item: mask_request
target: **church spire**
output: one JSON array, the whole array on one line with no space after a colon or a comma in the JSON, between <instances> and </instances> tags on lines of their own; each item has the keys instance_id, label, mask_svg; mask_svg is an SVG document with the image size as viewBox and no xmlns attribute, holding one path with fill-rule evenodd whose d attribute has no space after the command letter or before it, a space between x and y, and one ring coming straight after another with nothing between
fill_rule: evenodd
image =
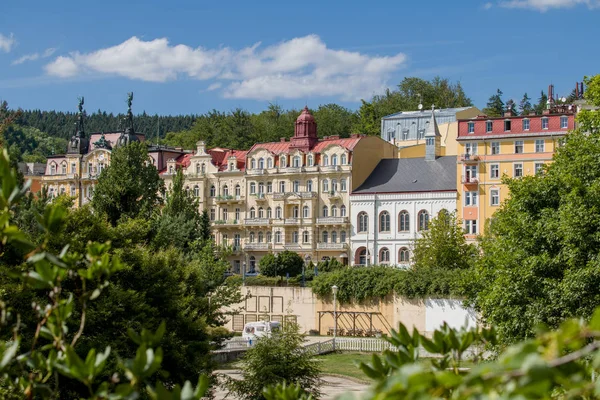
<instances>
[{"instance_id":1,"label":"church spire","mask_svg":"<svg viewBox=\"0 0 600 400\"><path fill-rule=\"evenodd\" d=\"M425 135L426 145L425 160L432 161L439 157L441 152L441 137L435 116L435 107L436 106L432 105L431 119L430 119Z\"/></svg>"}]
</instances>

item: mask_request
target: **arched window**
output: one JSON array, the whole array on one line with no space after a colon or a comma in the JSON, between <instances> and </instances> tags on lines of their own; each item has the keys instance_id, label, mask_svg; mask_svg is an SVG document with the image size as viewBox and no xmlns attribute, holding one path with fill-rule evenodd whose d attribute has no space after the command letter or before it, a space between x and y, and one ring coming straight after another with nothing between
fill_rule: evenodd
<instances>
[{"instance_id":1,"label":"arched window","mask_svg":"<svg viewBox=\"0 0 600 400\"><path fill-rule=\"evenodd\" d=\"M343 177L340 181L340 188L341 192L346 192L347 190L347 180L344 178Z\"/></svg>"},{"instance_id":2,"label":"arched window","mask_svg":"<svg viewBox=\"0 0 600 400\"><path fill-rule=\"evenodd\" d=\"M293 167L300 167L301 165L301 160L300 156L295 156L293 159Z\"/></svg>"},{"instance_id":3,"label":"arched window","mask_svg":"<svg viewBox=\"0 0 600 400\"><path fill-rule=\"evenodd\" d=\"M336 179L332 179L331 184L331 191L333 192L337 192L338 190L337 180Z\"/></svg>"},{"instance_id":4,"label":"arched window","mask_svg":"<svg viewBox=\"0 0 600 400\"><path fill-rule=\"evenodd\" d=\"M195 197L199 197L200 195L200 189L198 185L195 185L193 189L194 191L194 195Z\"/></svg>"},{"instance_id":5,"label":"arched window","mask_svg":"<svg viewBox=\"0 0 600 400\"><path fill-rule=\"evenodd\" d=\"M273 191L273 185L271 181L270 181L268 182L267 183L267 193L272 193Z\"/></svg>"},{"instance_id":6,"label":"arched window","mask_svg":"<svg viewBox=\"0 0 600 400\"><path fill-rule=\"evenodd\" d=\"M281 243L281 231L276 231L275 234L275 243Z\"/></svg>"},{"instance_id":7,"label":"arched window","mask_svg":"<svg viewBox=\"0 0 600 400\"><path fill-rule=\"evenodd\" d=\"M68 174L67 173L67 166L66 162L63 162L61 165L61 173L64 175Z\"/></svg>"},{"instance_id":8,"label":"arched window","mask_svg":"<svg viewBox=\"0 0 600 400\"><path fill-rule=\"evenodd\" d=\"M256 265L256 261L255 256L250 256L249 259L249 273L255 273Z\"/></svg>"},{"instance_id":9,"label":"arched window","mask_svg":"<svg viewBox=\"0 0 600 400\"><path fill-rule=\"evenodd\" d=\"M237 196L241 196L241 186L238 184L236 184L235 189L235 195Z\"/></svg>"},{"instance_id":10,"label":"arched window","mask_svg":"<svg viewBox=\"0 0 600 400\"><path fill-rule=\"evenodd\" d=\"M287 160L285 155L281 155L280 158L280 166L285 168L287 166L287 162L286 162Z\"/></svg>"},{"instance_id":11,"label":"arched window","mask_svg":"<svg viewBox=\"0 0 600 400\"><path fill-rule=\"evenodd\" d=\"M387 248L382 248L379 253L379 261L382 263L389 263L390 258L389 249Z\"/></svg>"},{"instance_id":12,"label":"arched window","mask_svg":"<svg viewBox=\"0 0 600 400\"><path fill-rule=\"evenodd\" d=\"M261 181L258 185L258 193L260 194L264 194L265 189L263 181L262 183Z\"/></svg>"},{"instance_id":13,"label":"arched window","mask_svg":"<svg viewBox=\"0 0 600 400\"><path fill-rule=\"evenodd\" d=\"M299 206L293 206L293 210L292 208L293 213L293 215L292 213L293 218L299 218Z\"/></svg>"},{"instance_id":14,"label":"arched window","mask_svg":"<svg viewBox=\"0 0 600 400\"><path fill-rule=\"evenodd\" d=\"M204 163L202 163L201 173L204 174L206 171L206 164Z\"/></svg>"},{"instance_id":15,"label":"arched window","mask_svg":"<svg viewBox=\"0 0 600 400\"><path fill-rule=\"evenodd\" d=\"M255 238L255 234L254 232L250 232L249 237L249 239L250 243L254 243Z\"/></svg>"},{"instance_id":16,"label":"arched window","mask_svg":"<svg viewBox=\"0 0 600 400\"><path fill-rule=\"evenodd\" d=\"M358 264L361 265L367 265L368 261L367 252L366 248L362 247L364 248L362 248L358 250Z\"/></svg>"},{"instance_id":17,"label":"arched window","mask_svg":"<svg viewBox=\"0 0 600 400\"><path fill-rule=\"evenodd\" d=\"M275 218L278 219L282 219L282 210L281 206L277 206L275 210Z\"/></svg>"},{"instance_id":18,"label":"arched window","mask_svg":"<svg viewBox=\"0 0 600 400\"><path fill-rule=\"evenodd\" d=\"M366 232L367 232L368 228L368 216L366 212L361 212L358 214L357 221L358 231L359 233Z\"/></svg>"},{"instance_id":19,"label":"arched window","mask_svg":"<svg viewBox=\"0 0 600 400\"><path fill-rule=\"evenodd\" d=\"M340 241L341 243L345 243L346 241L346 231L341 231L340 234Z\"/></svg>"},{"instance_id":20,"label":"arched window","mask_svg":"<svg viewBox=\"0 0 600 400\"><path fill-rule=\"evenodd\" d=\"M216 189L214 185L211 185L210 192L210 197L215 197L216 193Z\"/></svg>"},{"instance_id":21,"label":"arched window","mask_svg":"<svg viewBox=\"0 0 600 400\"><path fill-rule=\"evenodd\" d=\"M51 170L50 174L52 175L56 175L57 167L55 163L52 163L51 166Z\"/></svg>"},{"instance_id":22,"label":"arched window","mask_svg":"<svg viewBox=\"0 0 600 400\"><path fill-rule=\"evenodd\" d=\"M446 226L450 226L451 222L452 222L448 210L444 209L441 209L438 213L438 220L446 221L445 222Z\"/></svg>"},{"instance_id":23,"label":"arched window","mask_svg":"<svg viewBox=\"0 0 600 400\"><path fill-rule=\"evenodd\" d=\"M265 165L264 163L264 159L263 158L259 158L258 163L258 168L260 169L264 169Z\"/></svg>"},{"instance_id":24,"label":"arched window","mask_svg":"<svg viewBox=\"0 0 600 400\"><path fill-rule=\"evenodd\" d=\"M325 180L323 180L322 184L323 188L323 192L328 192L329 190L329 182L326 178Z\"/></svg>"},{"instance_id":25,"label":"arched window","mask_svg":"<svg viewBox=\"0 0 600 400\"><path fill-rule=\"evenodd\" d=\"M306 180L306 192L312 192L313 186L312 188L313 184L312 186L312 180L308 180L307 182Z\"/></svg>"},{"instance_id":26,"label":"arched window","mask_svg":"<svg viewBox=\"0 0 600 400\"><path fill-rule=\"evenodd\" d=\"M269 219L273 218L272 217L272 211L271 207L268 207L266 213L266 217Z\"/></svg>"},{"instance_id":27,"label":"arched window","mask_svg":"<svg viewBox=\"0 0 600 400\"><path fill-rule=\"evenodd\" d=\"M342 154L341 157L341 165L346 165L347 163L347 158L346 154Z\"/></svg>"},{"instance_id":28,"label":"arched window","mask_svg":"<svg viewBox=\"0 0 600 400\"><path fill-rule=\"evenodd\" d=\"M310 213L309 206L305 205L303 208L303 218L308 218L310 217Z\"/></svg>"},{"instance_id":29,"label":"arched window","mask_svg":"<svg viewBox=\"0 0 600 400\"><path fill-rule=\"evenodd\" d=\"M338 162L338 158L337 155L332 155L331 160L331 164L332 166L336 166Z\"/></svg>"},{"instance_id":30,"label":"arched window","mask_svg":"<svg viewBox=\"0 0 600 400\"><path fill-rule=\"evenodd\" d=\"M406 263L410 262L409 254L409 250L405 247L402 247L399 251L398 257L398 261L401 263Z\"/></svg>"},{"instance_id":31,"label":"arched window","mask_svg":"<svg viewBox=\"0 0 600 400\"><path fill-rule=\"evenodd\" d=\"M418 217L419 231L426 230L428 230L429 220L429 214L426 210L422 210L418 212Z\"/></svg>"},{"instance_id":32,"label":"arched window","mask_svg":"<svg viewBox=\"0 0 600 400\"><path fill-rule=\"evenodd\" d=\"M232 171L235 169L234 164L232 161L230 164L229 162L229 170Z\"/></svg>"},{"instance_id":33,"label":"arched window","mask_svg":"<svg viewBox=\"0 0 600 400\"><path fill-rule=\"evenodd\" d=\"M303 230L303 243L309 243L309 232L305 230L304 232Z\"/></svg>"},{"instance_id":34,"label":"arched window","mask_svg":"<svg viewBox=\"0 0 600 400\"><path fill-rule=\"evenodd\" d=\"M398 226L398 231L401 232L408 232L410 229L410 216L408 212L409 211L404 210L399 213Z\"/></svg>"},{"instance_id":35,"label":"arched window","mask_svg":"<svg viewBox=\"0 0 600 400\"><path fill-rule=\"evenodd\" d=\"M259 232L258 233L258 243L262 243L264 238L264 235L262 231L261 231Z\"/></svg>"},{"instance_id":36,"label":"arched window","mask_svg":"<svg viewBox=\"0 0 600 400\"><path fill-rule=\"evenodd\" d=\"M224 185L222 190L223 194L223 196L228 196L229 194L228 186L226 185Z\"/></svg>"},{"instance_id":37,"label":"arched window","mask_svg":"<svg viewBox=\"0 0 600 400\"><path fill-rule=\"evenodd\" d=\"M196 163L195 167L196 173L196 174L200 174L201 172L201 167L199 163Z\"/></svg>"},{"instance_id":38,"label":"arched window","mask_svg":"<svg viewBox=\"0 0 600 400\"><path fill-rule=\"evenodd\" d=\"M322 211L322 216L324 217L328 217L329 215L329 210L327 206L323 206Z\"/></svg>"},{"instance_id":39,"label":"arched window","mask_svg":"<svg viewBox=\"0 0 600 400\"><path fill-rule=\"evenodd\" d=\"M271 243L272 241L272 234L270 231L266 233L266 241L267 243Z\"/></svg>"},{"instance_id":40,"label":"arched window","mask_svg":"<svg viewBox=\"0 0 600 400\"><path fill-rule=\"evenodd\" d=\"M267 168L273 168L273 160L272 158L268 158L267 161Z\"/></svg>"},{"instance_id":41,"label":"arched window","mask_svg":"<svg viewBox=\"0 0 600 400\"><path fill-rule=\"evenodd\" d=\"M256 161L255 159L251 159L251 169L256 169Z\"/></svg>"},{"instance_id":42,"label":"arched window","mask_svg":"<svg viewBox=\"0 0 600 400\"><path fill-rule=\"evenodd\" d=\"M338 211L337 207L336 205L332 205L331 208L331 216L333 217L337 217Z\"/></svg>"},{"instance_id":43,"label":"arched window","mask_svg":"<svg viewBox=\"0 0 600 400\"><path fill-rule=\"evenodd\" d=\"M259 207L258 210L258 218L264 218L264 209L261 207Z\"/></svg>"},{"instance_id":44,"label":"arched window","mask_svg":"<svg viewBox=\"0 0 600 400\"><path fill-rule=\"evenodd\" d=\"M333 231L331 234L331 243L337 243L337 231Z\"/></svg>"},{"instance_id":45,"label":"arched window","mask_svg":"<svg viewBox=\"0 0 600 400\"><path fill-rule=\"evenodd\" d=\"M307 166L313 166L314 160L312 153L311 155L308 155L307 160Z\"/></svg>"},{"instance_id":46,"label":"arched window","mask_svg":"<svg viewBox=\"0 0 600 400\"><path fill-rule=\"evenodd\" d=\"M345 205L341 205L340 210L340 216L342 217L346 217L347 213L346 212L346 207Z\"/></svg>"},{"instance_id":47,"label":"arched window","mask_svg":"<svg viewBox=\"0 0 600 400\"><path fill-rule=\"evenodd\" d=\"M293 231L292 234L292 243L296 243L295 244L299 243L299 235L298 231Z\"/></svg>"},{"instance_id":48,"label":"arched window","mask_svg":"<svg viewBox=\"0 0 600 400\"><path fill-rule=\"evenodd\" d=\"M250 185L250 194L256 194L256 184L255 182L251 182Z\"/></svg>"},{"instance_id":49,"label":"arched window","mask_svg":"<svg viewBox=\"0 0 600 400\"><path fill-rule=\"evenodd\" d=\"M299 181L295 180L294 182L293 180L293 190L291 190L295 193L298 193L299 191Z\"/></svg>"},{"instance_id":50,"label":"arched window","mask_svg":"<svg viewBox=\"0 0 600 400\"><path fill-rule=\"evenodd\" d=\"M279 192L281 193L285 193L285 181L280 181L279 184Z\"/></svg>"},{"instance_id":51,"label":"arched window","mask_svg":"<svg viewBox=\"0 0 600 400\"><path fill-rule=\"evenodd\" d=\"M327 155L323 155L322 165L324 166L328 166L329 164L329 157Z\"/></svg>"},{"instance_id":52,"label":"arched window","mask_svg":"<svg viewBox=\"0 0 600 400\"><path fill-rule=\"evenodd\" d=\"M390 216L389 212L385 211L384 211L380 213L379 220L379 232L389 232L390 230Z\"/></svg>"},{"instance_id":53,"label":"arched window","mask_svg":"<svg viewBox=\"0 0 600 400\"><path fill-rule=\"evenodd\" d=\"M253 206L250 210L250 218L255 218L256 216L256 211L254 207Z\"/></svg>"},{"instance_id":54,"label":"arched window","mask_svg":"<svg viewBox=\"0 0 600 400\"><path fill-rule=\"evenodd\" d=\"M322 243L327 243L328 241L328 233L327 231L323 231L322 234Z\"/></svg>"}]
</instances>

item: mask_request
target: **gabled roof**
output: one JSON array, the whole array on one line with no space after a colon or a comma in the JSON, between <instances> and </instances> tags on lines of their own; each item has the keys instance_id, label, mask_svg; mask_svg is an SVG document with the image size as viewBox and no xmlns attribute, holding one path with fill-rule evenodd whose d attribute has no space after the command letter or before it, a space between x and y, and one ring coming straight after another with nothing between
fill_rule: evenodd
<instances>
[{"instance_id":1,"label":"gabled roof","mask_svg":"<svg viewBox=\"0 0 600 400\"><path fill-rule=\"evenodd\" d=\"M456 164L457 160L456 156L438 157L435 161L427 161L422 158L400 159L382 159L371 174L360 187L355 190L352 194L394 193L415 192L450 191L456 191Z\"/></svg>"},{"instance_id":2,"label":"gabled roof","mask_svg":"<svg viewBox=\"0 0 600 400\"><path fill-rule=\"evenodd\" d=\"M326 148L331 145L338 145L345 148L351 152L357 144L365 136L359 135L354 135L350 138L340 138L336 137L330 138L328 137L320 139L310 151L314 153L320 153ZM252 147L247 153L252 152L257 149L264 149L269 151L276 155L284 153L289 153L291 144L288 140L284 142L276 142L258 143L252 146Z\"/></svg>"}]
</instances>

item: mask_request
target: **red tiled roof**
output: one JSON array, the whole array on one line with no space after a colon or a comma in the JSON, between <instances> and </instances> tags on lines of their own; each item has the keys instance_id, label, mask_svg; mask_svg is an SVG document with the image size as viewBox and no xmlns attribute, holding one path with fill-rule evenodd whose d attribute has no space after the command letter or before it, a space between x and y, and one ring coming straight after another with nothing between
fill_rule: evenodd
<instances>
[{"instance_id":1,"label":"red tiled roof","mask_svg":"<svg viewBox=\"0 0 600 400\"><path fill-rule=\"evenodd\" d=\"M327 147L331 145L338 145L344 147L351 152L363 136L352 136L354 137L341 139L339 138L324 138L319 140L311 150L314 153L319 153ZM265 149L276 155L283 153L289 153L291 142L287 141L285 142L278 142L258 143L252 146L248 153L258 149Z\"/></svg>"}]
</instances>

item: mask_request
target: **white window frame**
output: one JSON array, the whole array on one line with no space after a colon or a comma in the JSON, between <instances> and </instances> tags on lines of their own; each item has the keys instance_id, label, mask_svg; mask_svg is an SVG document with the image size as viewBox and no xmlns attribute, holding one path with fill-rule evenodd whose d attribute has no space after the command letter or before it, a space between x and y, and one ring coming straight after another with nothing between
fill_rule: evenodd
<instances>
[{"instance_id":1,"label":"white window frame","mask_svg":"<svg viewBox=\"0 0 600 400\"><path fill-rule=\"evenodd\" d=\"M524 118L522 121L522 127L523 131L529 131L530 129L530 120L528 118Z\"/></svg>"},{"instance_id":2,"label":"white window frame","mask_svg":"<svg viewBox=\"0 0 600 400\"><path fill-rule=\"evenodd\" d=\"M501 150L501 146L499 141L492 141L490 145L490 151L491 155L496 155L500 154ZM495 151L496 150L498 151Z\"/></svg>"},{"instance_id":3,"label":"white window frame","mask_svg":"<svg viewBox=\"0 0 600 400\"><path fill-rule=\"evenodd\" d=\"M549 121L548 117L542 117L541 120L541 125L542 129L547 130L549 129Z\"/></svg>"},{"instance_id":4,"label":"white window frame","mask_svg":"<svg viewBox=\"0 0 600 400\"><path fill-rule=\"evenodd\" d=\"M514 154L523 154L524 152L524 141L522 140L515 140L514 143ZM521 152L517 151L518 146L520 146Z\"/></svg>"},{"instance_id":5,"label":"white window frame","mask_svg":"<svg viewBox=\"0 0 600 400\"><path fill-rule=\"evenodd\" d=\"M490 205L493 206L498 206L500 201L500 190L498 189L490 189Z\"/></svg>"},{"instance_id":6,"label":"white window frame","mask_svg":"<svg viewBox=\"0 0 600 400\"><path fill-rule=\"evenodd\" d=\"M490 179L499 179L500 177L500 165L498 164L490 164ZM494 176L494 169L495 167L496 176Z\"/></svg>"},{"instance_id":7,"label":"white window frame","mask_svg":"<svg viewBox=\"0 0 600 400\"><path fill-rule=\"evenodd\" d=\"M519 178L524 176L523 165L523 163L514 163L513 166L513 177L515 178ZM520 166L521 175L519 176L518 177L516 173L517 169L517 166Z\"/></svg>"},{"instance_id":8,"label":"white window frame","mask_svg":"<svg viewBox=\"0 0 600 400\"><path fill-rule=\"evenodd\" d=\"M568 129L568 117L566 116L561 116L560 119L560 125L561 129Z\"/></svg>"},{"instance_id":9,"label":"white window frame","mask_svg":"<svg viewBox=\"0 0 600 400\"><path fill-rule=\"evenodd\" d=\"M535 152L537 153L541 153L545 152L545 140L543 139L536 139L535 142ZM539 146L541 145L541 150L539 150Z\"/></svg>"},{"instance_id":10,"label":"white window frame","mask_svg":"<svg viewBox=\"0 0 600 400\"><path fill-rule=\"evenodd\" d=\"M478 206L478 194L480 194L476 191L468 191L464 192L464 205L467 206Z\"/></svg>"},{"instance_id":11,"label":"white window frame","mask_svg":"<svg viewBox=\"0 0 600 400\"><path fill-rule=\"evenodd\" d=\"M475 123L473 122L469 122L467 123L468 127L468 134L473 134L475 131Z\"/></svg>"},{"instance_id":12,"label":"white window frame","mask_svg":"<svg viewBox=\"0 0 600 400\"><path fill-rule=\"evenodd\" d=\"M465 220L464 223L464 227L465 233L469 235L473 235L477 234L477 220Z\"/></svg>"}]
</instances>

